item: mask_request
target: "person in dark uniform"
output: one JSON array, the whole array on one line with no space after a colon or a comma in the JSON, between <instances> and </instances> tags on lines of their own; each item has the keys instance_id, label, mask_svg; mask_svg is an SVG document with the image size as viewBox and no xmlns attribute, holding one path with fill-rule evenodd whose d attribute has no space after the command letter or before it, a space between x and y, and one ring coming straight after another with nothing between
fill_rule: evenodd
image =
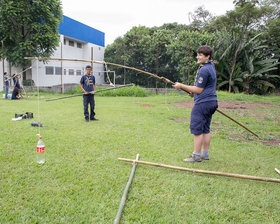
<instances>
[{"instance_id":1,"label":"person in dark uniform","mask_svg":"<svg viewBox=\"0 0 280 224\"><path fill-rule=\"evenodd\" d=\"M15 74L13 74L13 77L12 75L14 86L17 87L18 89L22 89L21 88L19 81L19 76Z\"/></svg>"},{"instance_id":2,"label":"person in dark uniform","mask_svg":"<svg viewBox=\"0 0 280 224\"><path fill-rule=\"evenodd\" d=\"M20 89L15 86L13 91L12 94L11 100L12 98L12 100L16 100L21 99L20 90Z\"/></svg>"},{"instance_id":3,"label":"person in dark uniform","mask_svg":"<svg viewBox=\"0 0 280 224\"><path fill-rule=\"evenodd\" d=\"M4 77L5 91L5 99L8 99L9 85L9 80L8 73L6 72L4 72Z\"/></svg>"},{"instance_id":4,"label":"person in dark uniform","mask_svg":"<svg viewBox=\"0 0 280 224\"><path fill-rule=\"evenodd\" d=\"M92 68L89 64L87 67L86 65L86 74L82 76L81 80L80 81L80 87L84 93L83 96L84 114L86 123L87 122L89 122L89 118L91 120L99 120L95 118L95 111L94 113L95 103L94 96L96 87L95 82L95 77L91 74ZM90 104L90 117L89 115L88 108L88 104Z\"/></svg>"},{"instance_id":5,"label":"person in dark uniform","mask_svg":"<svg viewBox=\"0 0 280 224\"><path fill-rule=\"evenodd\" d=\"M218 107L216 89L216 83L217 81L215 68L213 63L211 60L212 51L211 47L207 46L201 46L197 51L197 61L200 65L195 80L194 86L185 85L177 82L172 86L177 89L182 89L190 93L190 97L194 97L194 107L192 108L191 117L190 128L191 132L194 136L194 149L193 153L190 157L183 160L185 162L201 162L203 158L203 160L209 160L209 150L211 138L210 131L210 127L212 116L215 112ZM201 150L202 146L203 148L202 153Z\"/></svg>"}]
</instances>

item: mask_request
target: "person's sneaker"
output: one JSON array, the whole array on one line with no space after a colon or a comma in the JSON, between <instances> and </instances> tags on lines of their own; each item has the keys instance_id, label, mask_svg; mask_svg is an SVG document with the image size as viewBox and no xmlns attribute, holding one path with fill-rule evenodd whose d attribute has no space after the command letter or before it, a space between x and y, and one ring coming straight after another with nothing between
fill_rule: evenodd
<instances>
[{"instance_id":1,"label":"person's sneaker","mask_svg":"<svg viewBox=\"0 0 280 224\"><path fill-rule=\"evenodd\" d=\"M89 122L89 119L85 119L85 122Z\"/></svg>"},{"instance_id":2,"label":"person's sneaker","mask_svg":"<svg viewBox=\"0 0 280 224\"><path fill-rule=\"evenodd\" d=\"M201 155L201 159L204 160L209 161L209 155Z\"/></svg>"},{"instance_id":3,"label":"person's sneaker","mask_svg":"<svg viewBox=\"0 0 280 224\"><path fill-rule=\"evenodd\" d=\"M92 118L89 120L98 121L100 119Z\"/></svg>"},{"instance_id":4,"label":"person's sneaker","mask_svg":"<svg viewBox=\"0 0 280 224\"><path fill-rule=\"evenodd\" d=\"M197 155L192 154L189 158L183 159L183 162L202 162L201 157Z\"/></svg>"}]
</instances>

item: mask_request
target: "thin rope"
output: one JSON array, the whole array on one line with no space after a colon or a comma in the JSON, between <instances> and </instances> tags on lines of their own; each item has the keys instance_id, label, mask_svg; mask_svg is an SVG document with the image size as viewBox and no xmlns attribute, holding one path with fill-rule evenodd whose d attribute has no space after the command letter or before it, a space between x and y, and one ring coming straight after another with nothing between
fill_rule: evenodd
<instances>
[{"instance_id":1,"label":"thin rope","mask_svg":"<svg viewBox=\"0 0 280 224\"><path fill-rule=\"evenodd\" d=\"M40 111L39 96L39 67L38 63L39 61L37 58L36 62L37 66L36 64L37 70L37 99L38 115L38 123L39 121L38 125L38 129L39 135L40 137L40 125L41 127L40 118Z\"/></svg>"},{"instance_id":2,"label":"thin rope","mask_svg":"<svg viewBox=\"0 0 280 224\"><path fill-rule=\"evenodd\" d=\"M169 111L170 111L167 103L167 83L165 83L165 104L168 110Z\"/></svg>"}]
</instances>

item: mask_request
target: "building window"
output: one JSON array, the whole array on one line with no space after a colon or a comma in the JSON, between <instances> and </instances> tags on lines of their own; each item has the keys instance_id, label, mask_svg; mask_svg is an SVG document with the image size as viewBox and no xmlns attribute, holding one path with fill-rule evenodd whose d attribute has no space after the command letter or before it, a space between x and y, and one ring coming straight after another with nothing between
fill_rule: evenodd
<instances>
[{"instance_id":1,"label":"building window","mask_svg":"<svg viewBox=\"0 0 280 224\"><path fill-rule=\"evenodd\" d=\"M46 66L45 69L46 67L46 75L53 75L54 73L54 67L50 66Z\"/></svg>"},{"instance_id":2,"label":"building window","mask_svg":"<svg viewBox=\"0 0 280 224\"><path fill-rule=\"evenodd\" d=\"M74 46L74 41L69 40L69 46L75 47Z\"/></svg>"},{"instance_id":3,"label":"building window","mask_svg":"<svg viewBox=\"0 0 280 224\"><path fill-rule=\"evenodd\" d=\"M64 45L68 44L67 43L67 41L64 37Z\"/></svg>"},{"instance_id":4,"label":"building window","mask_svg":"<svg viewBox=\"0 0 280 224\"><path fill-rule=\"evenodd\" d=\"M61 75L62 74L62 70L61 67L55 67L55 74L57 75Z\"/></svg>"},{"instance_id":5,"label":"building window","mask_svg":"<svg viewBox=\"0 0 280 224\"><path fill-rule=\"evenodd\" d=\"M76 74L77 76L81 76L81 70L76 70Z\"/></svg>"},{"instance_id":6,"label":"building window","mask_svg":"<svg viewBox=\"0 0 280 224\"><path fill-rule=\"evenodd\" d=\"M67 73L67 70L65 68L64 70L64 75L68 74Z\"/></svg>"},{"instance_id":7,"label":"building window","mask_svg":"<svg viewBox=\"0 0 280 224\"><path fill-rule=\"evenodd\" d=\"M82 48L82 43L77 42L77 48Z\"/></svg>"},{"instance_id":8,"label":"building window","mask_svg":"<svg viewBox=\"0 0 280 224\"><path fill-rule=\"evenodd\" d=\"M74 75L74 69L69 69L69 75Z\"/></svg>"}]
</instances>

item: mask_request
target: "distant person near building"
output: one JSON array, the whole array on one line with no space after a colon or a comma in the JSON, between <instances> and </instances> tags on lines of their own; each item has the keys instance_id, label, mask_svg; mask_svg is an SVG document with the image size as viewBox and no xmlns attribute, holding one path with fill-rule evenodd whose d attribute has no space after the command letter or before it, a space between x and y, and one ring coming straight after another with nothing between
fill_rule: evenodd
<instances>
[{"instance_id":1,"label":"distant person near building","mask_svg":"<svg viewBox=\"0 0 280 224\"><path fill-rule=\"evenodd\" d=\"M20 94L21 90L15 86L13 91L12 94L11 100L12 98L12 100L16 100L21 99L21 95Z\"/></svg>"},{"instance_id":2,"label":"distant person near building","mask_svg":"<svg viewBox=\"0 0 280 224\"><path fill-rule=\"evenodd\" d=\"M6 72L4 72L4 77L5 91L5 99L8 99L9 86L9 82L8 73Z\"/></svg>"},{"instance_id":3,"label":"distant person near building","mask_svg":"<svg viewBox=\"0 0 280 224\"><path fill-rule=\"evenodd\" d=\"M13 74L13 77L12 75L14 86L17 87L19 89L21 89L21 87L19 83L19 76L15 74Z\"/></svg>"}]
</instances>

